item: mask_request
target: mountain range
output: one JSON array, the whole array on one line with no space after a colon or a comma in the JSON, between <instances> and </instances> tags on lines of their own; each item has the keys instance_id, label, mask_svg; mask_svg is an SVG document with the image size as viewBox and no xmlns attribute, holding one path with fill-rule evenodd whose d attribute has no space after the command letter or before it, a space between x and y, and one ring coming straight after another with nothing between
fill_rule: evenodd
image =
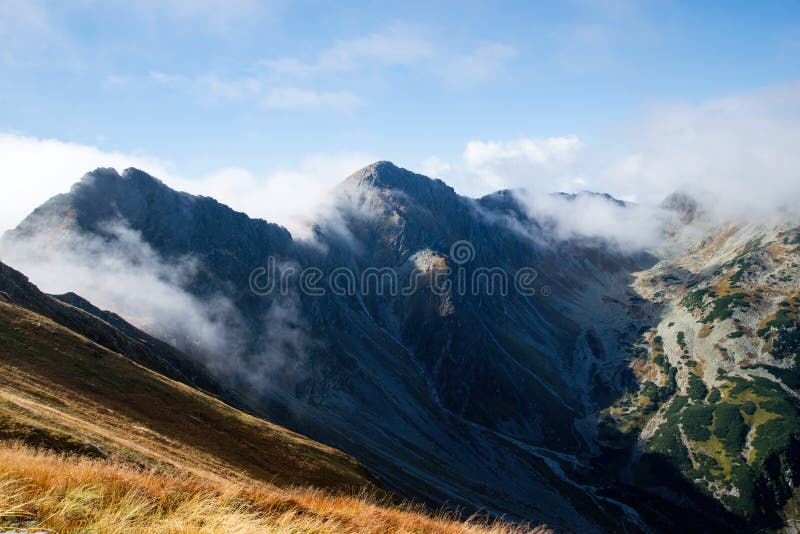
<instances>
[{"instance_id":1,"label":"mountain range","mask_svg":"<svg viewBox=\"0 0 800 534\"><path fill-rule=\"evenodd\" d=\"M33 277L64 279L72 292L52 297L33 292L8 268L3 269L3 295L158 373L213 394L232 405L349 454L368 470L371 483L416 501L581 532L782 528L795 515L800 462L797 361L800 356L800 225L795 221L753 225L712 219L690 196L674 194L651 213L662 235L654 246L637 245L598 233L563 230L590 204L624 217L638 207L594 192L548 197L559 209L545 213L521 191L501 191L476 199L461 196L444 183L380 161L353 174L336 189L306 238L295 237L283 227L239 213L210 198L177 192L140 170L96 169L67 192L48 201L2 238L1 259ZM299 273L319 273L317 292L298 282ZM276 289L261 291L255 282L266 275L280 279ZM406 292L393 287L413 278L418 286ZM366 281L371 284L345 291L339 284Z\"/></svg>"}]
</instances>

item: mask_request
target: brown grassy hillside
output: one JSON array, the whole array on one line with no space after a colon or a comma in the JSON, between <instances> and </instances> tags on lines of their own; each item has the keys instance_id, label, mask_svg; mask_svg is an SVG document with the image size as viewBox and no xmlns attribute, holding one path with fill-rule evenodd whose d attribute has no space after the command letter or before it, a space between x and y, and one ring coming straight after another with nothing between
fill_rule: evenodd
<instances>
[{"instance_id":1,"label":"brown grassy hillside","mask_svg":"<svg viewBox=\"0 0 800 534\"><path fill-rule=\"evenodd\" d=\"M372 532L523 532L506 524L465 522L446 514L432 516L419 507L397 504L380 495L367 473L357 462L340 452L232 408L213 397L144 368L31 311L0 301L0 528L27 526L59 532L139 533Z\"/></svg>"},{"instance_id":2,"label":"brown grassy hillside","mask_svg":"<svg viewBox=\"0 0 800 534\"><path fill-rule=\"evenodd\" d=\"M326 489L370 487L367 472L347 455L235 409L213 397L150 371L28 310L0 301L0 435L56 449L112 457L149 466L167 466L205 476L241 475L278 484L309 484Z\"/></svg>"},{"instance_id":3,"label":"brown grassy hillside","mask_svg":"<svg viewBox=\"0 0 800 534\"><path fill-rule=\"evenodd\" d=\"M507 534L527 532L550 532L544 528L528 530L498 523L459 521L449 515L430 516L418 507L377 504L372 496L335 495L309 488L279 488L265 484L205 480L193 477L139 470L106 460L59 456L53 453L38 452L26 447L12 445L0 449L0 524L51 529L60 533L86 532L147 534L156 532L181 534L252 533L388 533L392 532L447 533L486 533Z\"/></svg>"}]
</instances>

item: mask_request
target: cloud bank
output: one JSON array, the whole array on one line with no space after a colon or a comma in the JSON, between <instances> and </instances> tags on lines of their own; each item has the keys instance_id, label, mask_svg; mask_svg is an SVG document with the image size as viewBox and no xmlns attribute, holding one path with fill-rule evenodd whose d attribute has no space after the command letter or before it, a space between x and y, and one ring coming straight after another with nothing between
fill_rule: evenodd
<instances>
[{"instance_id":1,"label":"cloud bank","mask_svg":"<svg viewBox=\"0 0 800 534\"><path fill-rule=\"evenodd\" d=\"M714 215L723 220L762 220L774 216L794 215L800 205L800 84L792 84L695 104L656 104L639 119L618 129L613 137L589 147L574 135L546 138L520 138L502 141L472 141L467 144L460 161L447 161L434 156L422 162L422 170L442 178L463 194L478 196L493 190L523 188L535 193L596 191L644 204L657 204L673 191L682 191L695 197Z\"/></svg>"},{"instance_id":2,"label":"cloud bank","mask_svg":"<svg viewBox=\"0 0 800 534\"><path fill-rule=\"evenodd\" d=\"M555 195L518 191L516 195L526 208L529 216L537 221L544 229L535 233L545 235L548 240L564 240L582 238L603 240L626 252L646 250L655 247L663 241L666 228L677 223L679 215L655 205L625 204L605 196L588 193L579 193L575 195Z\"/></svg>"},{"instance_id":3,"label":"cloud bank","mask_svg":"<svg viewBox=\"0 0 800 534\"><path fill-rule=\"evenodd\" d=\"M56 194L67 192L72 184L78 181L87 172L99 167L112 167L123 169L131 166L146 170L156 176L168 177L172 174L168 164L148 156L102 150L96 147L50 139L44 139L7 133L0 133L0 219L0 233L15 226L34 209Z\"/></svg>"},{"instance_id":4,"label":"cloud bank","mask_svg":"<svg viewBox=\"0 0 800 534\"><path fill-rule=\"evenodd\" d=\"M681 104L656 106L631 128L633 151L598 171L598 185L647 202L656 202L674 190L685 191L699 198L703 204L723 218L763 218L782 211L792 210L800 204L800 84L793 84L696 104Z\"/></svg>"}]
</instances>

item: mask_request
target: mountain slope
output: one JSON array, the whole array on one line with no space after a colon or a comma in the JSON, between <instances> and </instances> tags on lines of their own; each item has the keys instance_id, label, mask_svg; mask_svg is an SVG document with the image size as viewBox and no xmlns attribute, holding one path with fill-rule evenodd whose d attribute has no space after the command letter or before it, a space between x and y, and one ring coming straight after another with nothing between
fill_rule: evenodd
<instances>
[{"instance_id":1,"label":"mountain slope","mask_svg":"<svg viewBox=\"0 0 800 534\"><path fill-rule=\"evenodd\" d=\"M800 336L800 227L792 225L766 226L723 225L704 229L702 238L676 249L650 269L637 274L636 288L643 296L656 302L661 310L653 326L634 347L632 364L639 385L603 414L610 442L627 449L632 438L638 440L639 452L631 466L639 484L656 490L665 486L664 466L670 466L680 476L754 526L774 528L797 515L798 497L795 489L800 481Z\"/></svg>"},{"instance_id":2,"label":"mountain slope","mask_svg":"<svg viewBox=\"0 0 800 534\"><path fill-rule=\"evenodd\" d=\"M280 227L239 214L211 200L175 192L142 171L101 169L89 174L67 194L50 200L3 238L3 250L23 264L33 255L16 254L30 247L58 251L45 262L58 261L63 251L74 262L90 242L88 261L99 261L129 246L131 234L149 259L187 274L179 278L157 273L198 308L208 308L231 335L213 349L199 349L191 332L170 335L184 352L197 355L199 367L226 400L352 455L373 472L383 487L437 505L445 503L579 531L743 528L755 515L742 514L718 492L704 490L684 468L658 451L640 451L670 441L653 437L661 422L675 420L669 407L693 385L675 357L662 355L678 320L664 322L668 308L677 306L689 285L713 274L728 252L708 250L708 269L693 276L681 258L686 225L692 228L701 210L688 199L675 197L667 204L683 222L665 230L672 248L654 254L598 237L556 235L551 221L525 204L518 193L503 191L478 199L462 197L446 184L381 161L356 172L334 192L334 208L317 222L312 240L295 239ZM632 207L607 195L553 196L576 210L590 201L624 211ZM265 292L254 286L252 275L272 262L272 278L290 280ZM305 269L321 271L321 294L303 289L296 276ZM645 468L655 457L660 478L671 481L666 488L647 480ZM699 301L720 316L736 298L721 294L722 304ZM514 286L516 274L528 270L532 284L525 292ZM396 290L412 277L420 284L411 293ZM491 287L494 275L504 276L509 287ZM791 336L777 338L777 347L793 347ZM330 275L338 272L346 277L344 291ZM434 286L439 277L452 283L443 290ZM478 291L461 280L482 280ZM687 327L682 343L695 342ZM781 367L768 358L756 363ZM63 300L88 309L73 297ZM714 230L696 227L703 236ZM765 321L786 322L778 315Z\"/></svg>"},{"instance_id":3,"label":"mountain slope","mask_svg":"<svg viewBox=\"0 0 800 534\"><path fill-rule=\"evenodd\" d=\"M369 475L361 466L341 453L230 407L215 398L155 373L58 324L43 316L17 305L0 301L0 415L0 436L98 456L111 456L139 464L172 466L187 472L221 476L237 474L280 484L309 484L325 488L370 487ZM85 322L100 320L86 317Z\"/></svg>"},{"instance_id":4,"label":"mountain slope","mask_svg":"<svg viewBox=\"0 0 800 534\"><path fill-rule=\"evenodd\" d=\"M108 333L109 324L88 313L59 308L57 301L39 292L24 276L0 263L0 276L4 289L0 294L0 528L52 529L61 532L243 532L368 532L409 531L447 533L495 533L552 532L545 527L517 526L475 518L467 523L452 514L433 514L419 506L398 503L374 486L374 479L362 466L341 452L235 409L203 392L153 372L90 339L12 301L7 289L14 289L14 298L50 312L58 319L71 319L84 332ZM113 340L119 341L124 332L142 333L112 314L101 312L119 327ZM69 300L95 310L89 302L71 294ZM149 349L156 349L153 338L145 337ZM131 338L123 347L135 345Z\"/></svg>"},{"instance_id":5,"label":"mountain slope","mask_svg":"<svg viewBox=\"0 0 800 534\"><path fill-rule=\"evenodd\" d=\"M3 238L9 254L32 242L51 250L72 250L77 256L89 238L94 251L126 247L108 225L122 225L165 262L177 265L187 257L198 268L180 287L201 303L223 294L234 312L224 318L237 331L236 343L210 359L214 380L224 382L223 397L281 424L348 452L377 474L382 484L404 495L437 504L448 502L473 510L485 510L584 531L640 520L634 511L584 485L587 466L576 455L586 448L586 438L575 422L588 414L584 402L598 386L614 389L616 360L605 355L616 353L618 321L606 315L599 328L584 311L577 322L570 310L590 310L609 293L617 300L627 300L622 282L645 259L578 244L557 249L533 245L529 237L509 229L505 210L494 211L460 195L441 182L381 162L356 173L340 188L336 216L320 221L313 243L294 240L278 227L236 213L207 199L177 193L137 170L117 174L104 168L88 175L68 193L50 200ZM509 272L531 264L541 272L540 287L549 285L558 298L516 295L510 298L431 294L429 286L409 296L339 295L329 292L322 299L306 294L293 284L285 294L258 295L250 290L249 274L273 256L282 269L316 267L328 272L344 266L360 277L369 268L388 268L407 273L425 264L456 267L449 257L452 243L467 238L480 253L468 269L499 266ZM627 316L627 303L613 317ZM513 224L536 226L527 218ZM191 342L178 345L191 353ZM563 270L566 252L570 273Z\"/></svg>"}]
</instances>

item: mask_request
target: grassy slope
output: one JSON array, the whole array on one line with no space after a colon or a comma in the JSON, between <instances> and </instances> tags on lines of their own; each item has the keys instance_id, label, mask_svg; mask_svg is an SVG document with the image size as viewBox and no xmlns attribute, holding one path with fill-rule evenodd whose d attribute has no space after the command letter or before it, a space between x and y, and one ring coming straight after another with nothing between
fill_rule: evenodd
<instances>
[{"instance_id":1,"label":"grassy slope","mask_svg":"<svg viewBox=\"0 0 800 534\"><path fill-rule=\"evenodd\" d=\"M320 534L410 532L447 534L466 533L521 534L525 532L553 534L546 526L528 529L497 522L463 521L450 514L442 513L432 516L419 507L378 502L371 495L335 495L311 488L281 488L257 482L212 481L196 477L137 469L114 461L60 455L14 444L0 448L0 525L68 533L88 532L129 534L147 534L154 532L181 534L215 534L219 532L247 534L315 532Z\"/></svg>"},{"instance_id":2,"label":"grassy slope","mask_svg":"<svg viewBox=\"0 0 800 534\"><path fill-rule=\"evenodd\" d=\"M312 532L322 534L365 532L379 534L391 532L520 534L527 531L543 534L553 532L543 527L525 530L500 523L480 523L459 521L448 515L431 516L419 508L376 503L370 496L335 495L309 488L278 488L264 483L201 479L196 477L137 469L113 461L92 459L78 456L66 457L17 445L0 448L0 525L34 528L63 533L146 534L155 532L173 534L214 534L222 532L239 534Z\"/></svg>"},{"instance_id":3,"label":"grassy slope","mask_svg":"<svg viewBox=\"0 0 800 534\"><path fill-rule=\"evenodd\" d=\"M149 466L171 466L203 476L245 476L259 480L268 480L280 485L301 484L329 489L370 487L367 472L348 456L272 424L241 412L208 395L152 372L71 332L41 316L15 306L0 302L0 435L20 438L34 445L43 444L58 449L58 442L64 437L63 449L87 452L85 442L93 443L106 455Z\"/></svg>"},{"instance_id":4,"label":"grassy slope","mask_svg":"<svg viewBox=\"0 0 800 534\"><path fill-rule=\"evenodd\" d=\"M190 534L225 532L251 533L262 532L377 532L492 533L551 532L545 527L527 529L498 522L464 521L445 513L433 515L418 507L392 502L373 485L364 469L347 455L239 411L206 394L152 372L28 310L0 301L0 527L32 527L60 532L137 533L162 532Z\"/></svg>"}]
</instances>

